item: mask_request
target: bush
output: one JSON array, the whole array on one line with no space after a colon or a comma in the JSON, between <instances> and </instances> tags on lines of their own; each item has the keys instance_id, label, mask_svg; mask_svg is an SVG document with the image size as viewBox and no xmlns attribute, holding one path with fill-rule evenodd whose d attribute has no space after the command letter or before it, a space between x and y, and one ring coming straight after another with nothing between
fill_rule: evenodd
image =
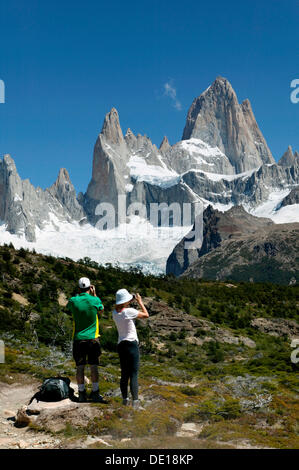
<instances>
[{"instance_id":1,"label":"bush","mask_svg":"<svg viewBox=\"0 0 299 470\"><path fill-rule=\"evenodd\" d=\"M202 337L206 335L206 331L204 329L200 328L198 328L195 333L194 336L197 337Z\"/></svg>"},{"instance_id":2,"label":"bush","mask_svg":"<svg viewBox=\"0 0 299 470\"><path fill-rule=\"evenodd\" d=\"M10 331L8 330L17 331L22 331L23 329L23 322L19 315L17 315L13 313L7 308L0 308L0 331Z\"/></svg>"},{"instance_id":3,"label":"bush","mask_svg":"<svg viewBox=\"0 0 299 470\"><path fill-rule=\"evenodd\" d=\"M219 342L211 341L207 343L207 353L208 359L214 363L216 363L220 362L224 360L224 353L221 346Z\"/></svg>"},{"instance_id":4,"label":"bush","mask_svg":"<svg viewBox=\"0 0 299 470\"><path fill-rule=\"evenodd\" d=\"M225 400L213 399L202 402L196 410L192 412L193 418L197 417L201 419L207 419L217 421L220 419L226 419L224 420L234 419L238 418L241 414L240 404L238 400L231 398Z\"/></svg>"},{"instance_id":5,"label":"bush","mask_svg":"<svg viewBox=\"0 0 299 470\"><path fill-rule=\"evenodd\" d=\"M18 252L18 256L24 259L25 261L27 257L27 252L24 248L20 248L20 250Z\"/></svg>"},{"instance_id":6,"label":"bush","mask_svg":"<svg viewBox=\"0 0 299 470\"><path fill-rule=\"evenodd\" d=\"M185 387L181 389L181 391L184 395L191 396L195 396L200 395L200 390L198 388L194 387Z\"/></svg>"},{"instance_id":7,"label":"bush","mask_svg":"<svg viewBox=\"0 0 299 470\"><path fill-rule=\"evenodd\" d=\"M2 257L5 262L7 262L11 260L11 255L10 251L6 251L2 252Z\"/></svg>"},{"instance_id":8,"label":"bush","mask_svg":"<svg viewBox=\"0 0 299 470\"><path fill-rule=\"evenodd\" d=\"M183 304L183 308L186 313L189 314L190 314L191 306L190 307L190 303L187 299Z\"/></svg>"},{"instance_id":9,"label":"bush","mask_svg":"<svg viewBox=\"0 0 299 470\"><path fill-rule=\"evenodd\" d=\"M172 331L169 335L168 338L170 341L176 341L178 337L176 333Z\"/></svg>"},{"instance_id":10,"label":"bush","mask_svg":"<svg viewBox=\"0 0 299 470\"><path fill-rule=\"evenodd\" d=\"M219 410L218 408L217 414L221 416L225 419L235 419L239 417L241 413L239 401L235 399L230 399L226 400L222 407L221 406Z\"/></svg>"},{"instance_id":11,"label":"bush","mask_svg":"<svg viewBox=\"0 0 299 470\"><path fill-rule=\"evenodd\" d=\"M185 329L184 328L179 332L178 337L180 339L185 339L187 334Z\"/></svg>"},{"instance_id":12,"label":"bush","mask_svg":"<svg viewBox=\"0 0 299 470\"><path fill-rule=\"evenodd\" d=\"M35 325L36 332L38 336L39 341L47 345L55 345L64 347L71 340L72 330L72 322L69 316L65 313L60 310L57 306L53 306L48 310L43 310L42 314L38 320Z\"/></svg>"}]
</instances>

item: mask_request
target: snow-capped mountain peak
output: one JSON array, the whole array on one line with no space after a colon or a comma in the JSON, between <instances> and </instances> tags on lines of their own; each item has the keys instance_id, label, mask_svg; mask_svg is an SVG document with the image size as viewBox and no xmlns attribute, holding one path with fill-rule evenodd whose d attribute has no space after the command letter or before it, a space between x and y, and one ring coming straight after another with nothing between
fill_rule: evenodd
<instances>
[{"instance_id":1,"label":"snow-capped mountain peak","mask_svg":"<svg viewBox=\"0 0 299 470\"><path fill-rule=\"evenodd\" d=\"M66 169L60 169L56 182L49 189L34 188L28 180L22 181L19 176L13 159L7 154L0 162L0 219L2 223L2 241L10 236L44 250L47 243L50 251L73 257L78 246L78 258L84 255L96 259L115 260L121 227L119 227L119 196L124 196L125 210L137 203L145 207L145 217L139 214L137 219L127 213L127 222L131 221L124 244L131 247L123 250L119 257L120 262L138 261L148 263L153 259L160 269L177 240L172 242L170 234L186 233L193 222L195 204L201 202L224 211L235 205L243 205L247 211L259 216L270 217L276 222L284 221L288 218L299 221L299 202L291 192L299 186L299 155L289 147L277 165L254 118L250 102L247 98L240 104L230 83L224 77L217 77L213 84L194 100L188 112L182 140L172 145L165 136L159 148L146 135L134 134L130 128L123 134L117 109L113 107L105 116L102 128L94 146L92 176L86 192L77 196ZM175 227L163 229L169 239L163 246L159 257L159 244L150 244L154 234L148 228L149 210L152 203L169 207L174 203L181 209L182 215L186 204L191 206L191 219L188 226L180 226L185 218L171 220ZM115 231L101 232L96 228L101 215L97 209L100 203L109 203L115 210ZM62 240L63 236L73 240L73 245L67 249ZM75 241L79 233L83 236L80 243ZM142 255L142 243L146 247Z\"/></svg>"}]
</instances>

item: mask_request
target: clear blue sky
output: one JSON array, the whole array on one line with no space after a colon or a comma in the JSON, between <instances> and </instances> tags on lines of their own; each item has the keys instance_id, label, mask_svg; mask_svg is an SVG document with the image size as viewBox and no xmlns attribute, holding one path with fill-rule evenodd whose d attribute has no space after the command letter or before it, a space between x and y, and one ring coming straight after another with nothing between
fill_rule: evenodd
<instances>
[{"instance_id":1,"label":"clear blue sky","mask_svg":"<svg viewBox=\"0 0 299 470\"><path fill-rule=\"evenodd\" d=\"M259 125L276 159L280 157L289 145L299 151L299 105L290 102L290 82L299 76L299 27L299 0L192 1L164 0L115 1L19 0L2 0L0 4L1 47L0 60L0 77L6 84L6 104L0 104L0 154L10 153L15 160L21 177L30 179L35 186L48 187L55 181L60 167L66 167L77 190L85 192L91 176L93 146L102 126L105 114L114 106L118 111L123 132L129 127L136 133L146 133L158 146L165 134L172 144L181 139L187 112L192 100L208 87L219 74L226 77L234 88L240 101L249 98ZM166 82L175 90L177 102L165 93Z\"/></svg>"}]
</instances>

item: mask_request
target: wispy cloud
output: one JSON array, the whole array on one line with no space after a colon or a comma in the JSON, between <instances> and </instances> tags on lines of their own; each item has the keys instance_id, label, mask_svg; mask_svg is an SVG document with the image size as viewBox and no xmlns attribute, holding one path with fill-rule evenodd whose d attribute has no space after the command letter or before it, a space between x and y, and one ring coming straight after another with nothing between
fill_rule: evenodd
<instances>
[{"instance_id":1,"label":"wispy cloud","mask_svg":"<svg viewBox=\"0 0 299 470\"><path fill-rule=\"evenodd\" d=\"M170 82L166 82L164 85L164 94L169 97L170 97L173 103L173 105L177 110L181 110L182 108L181 102L177 99L177 92L175 88Z\"/></svg>"}]
</instances>

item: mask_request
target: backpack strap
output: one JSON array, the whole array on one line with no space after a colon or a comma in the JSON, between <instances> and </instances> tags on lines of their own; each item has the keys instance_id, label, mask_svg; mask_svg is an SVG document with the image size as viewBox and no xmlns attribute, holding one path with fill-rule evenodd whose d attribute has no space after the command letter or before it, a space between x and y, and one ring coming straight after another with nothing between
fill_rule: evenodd
<instances>
[{"instance_id":1,"label":"backpack strap","mask_svg":"<svg viewBox=\"0 0 299 470\"><path fill-rule=\"evenodd\" d=\"M29 406L31 404L34 399L36 399L38 403L40 400L40 391L39 391L37 392L36 392L30 400L27 406Z\"/></svg>"}]
</instances>

